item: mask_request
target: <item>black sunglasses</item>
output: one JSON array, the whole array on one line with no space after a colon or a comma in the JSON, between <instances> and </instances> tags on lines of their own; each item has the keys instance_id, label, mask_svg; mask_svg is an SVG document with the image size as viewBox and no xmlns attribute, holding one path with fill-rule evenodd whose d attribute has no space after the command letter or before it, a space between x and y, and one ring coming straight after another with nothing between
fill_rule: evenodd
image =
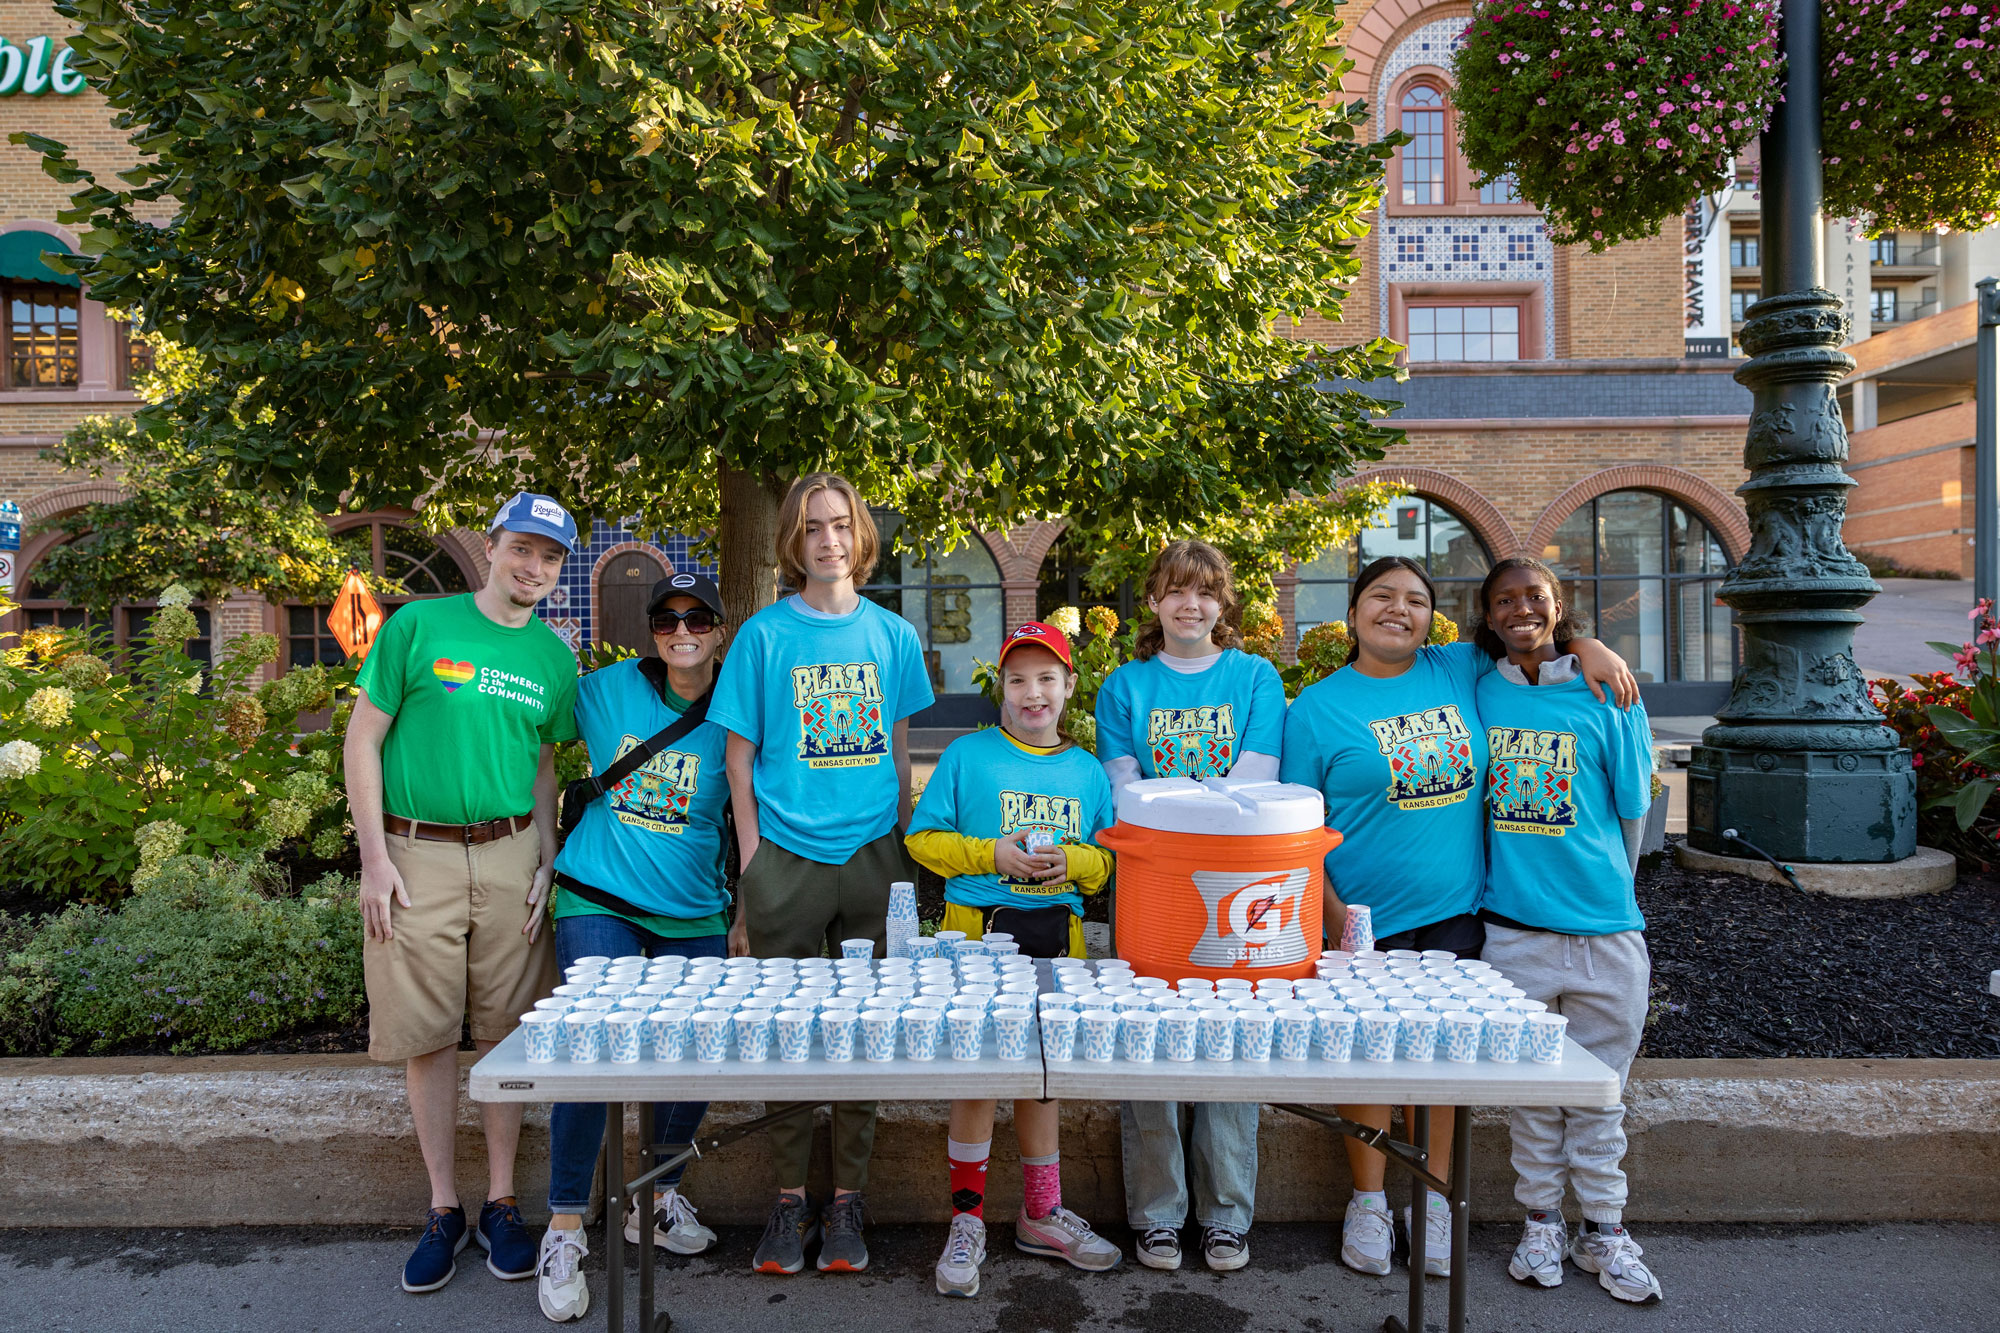
<instances>
[{"instance_id":1,"label":"black sunglasses","mask_svg":"<svg viewBox=\"0 0 2000 1333\"><path fill-rule=\"evenodd\" d=\"M713 631L722 621L715 613L705 608L696 608L685 612L666 610L653 614L650 618L650 629L655 634L672 634L678 625L684 625L691 634L705 635Z\"/></svg>"}]
</instances>

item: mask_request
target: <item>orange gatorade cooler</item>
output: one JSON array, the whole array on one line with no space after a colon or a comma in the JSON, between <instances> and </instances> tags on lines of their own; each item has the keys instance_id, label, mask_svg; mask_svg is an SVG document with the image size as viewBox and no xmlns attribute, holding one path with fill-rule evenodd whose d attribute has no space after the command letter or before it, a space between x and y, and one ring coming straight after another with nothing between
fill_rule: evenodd
<instances>
[{"instance_id":1,"label":"orange gatorade cooler","mask_svg":"<svg viewBox=\"0 0 2000 1333\"><path fill-rule=\"evenodd\" d=\"M1324 827L1325 803L1320 791L1300 785L1244 779L1171 777L1127 783L1116 795L1116 824L1097 839L1117 854L1115 924L1117 952L1142 975L1273 978L1309 976L1321 951L1323 858L1343 837Z\"/></svg>"}]
</instances>

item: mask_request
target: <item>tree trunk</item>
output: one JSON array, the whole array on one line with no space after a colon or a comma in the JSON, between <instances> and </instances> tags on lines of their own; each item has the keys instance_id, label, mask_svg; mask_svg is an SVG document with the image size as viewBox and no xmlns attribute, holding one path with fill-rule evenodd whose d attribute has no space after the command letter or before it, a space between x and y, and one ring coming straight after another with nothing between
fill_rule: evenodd
<instances>
[{"instance_id":1,"label":"tree trunk","mask_svg":"<svg viewBox=\"0 0 2000 1333\"><path fill-rule=\"evenodd\" d=\"M778 512L787 484L774 476L743 471L725 464L721 465L720 587L729 624L740 627L756 612L774 602L776 589L775 548Z\"/></svg>"}]
</instances>

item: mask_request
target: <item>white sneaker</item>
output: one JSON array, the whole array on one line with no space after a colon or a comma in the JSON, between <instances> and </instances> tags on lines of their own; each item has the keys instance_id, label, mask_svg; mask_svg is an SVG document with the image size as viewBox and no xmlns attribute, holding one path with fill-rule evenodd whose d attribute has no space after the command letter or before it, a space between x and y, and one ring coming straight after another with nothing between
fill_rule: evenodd
<instances>
[{"instance_id":1,"label":"white sneaker","mask_svg":"<svg viewBox=\"0 0 2000 1333\"><path fill-rule=\"evenodd\" d=\"M580 1260L589 1253L583 1230L560 1230L549 1228L542 1239L536 1270L539 1302L543 1313L551 1321L566 1322L582 1318L589 1308L589 1293Z\"/></svg>"},{"instance_id":2,"label":"white sneaker","mask_svg":"<svg viewBox=\"0 0 2000 1333\"><path fill-rule=\"evenodd\" d=\"M1122 1251L1114 1244L1097 1235L1083 1218L1065 1208L1057 1207L1044 1219L1031 1219L1023 1209L1015 1221L1016 1248L1026 1253L1061 1259L1081 1270L1095 1272L1108 1271L1118 1266L1123 1258Z\"/></svg>"},{"instance_id":3,"label":"white sneaker","mask_svg":"<svg viewBox=\"0 0 2000 1333\"><path fill-rule=\"evenodd\" d=\"M986 1230L982 1219L969 1213L960 1213L953 1216L945 1249L935 1268L936 1288L941 1295L969 1298L977 1295L979 1289L980 1267L986 1256Z\"/></svg>"},{"instance_id":4,"label":"white sneaker","mask_svg":"<svg viewBox=\"0 0 2000 1333\"><path fill-rule=\"evenodd\" d=\"M1372 1206L1359 1198L1351 1198L1344 1216L1340 1261L1355 1271L1371 1275L1385 1275L1390 1272L1393 1240L1391 1217L1386 1210Z\"/></svg>"},{"instance_id":5,"label":"white sneaker","mask_svg":"<svg viewBox=\"0 0 2000 1333\"><path fill-rule=\"evenodd\" d=\"M1518 1282L1534 1282L1547 1289L1561 1285L1563 1260L1568 1241L1565 1222L1560 1212L1529 1213L1525 1223L1523 1235L1509 1264L1508 1275Z\"/></svg>"},{"instance_id":6,"label":"white sneaker","mask_svg":"<svg viewBox=\"0 0 2000 1333\"><path fill-rule=\"evenodd\" d=\"M703 1254L717 1243L716 1233L698 1222L695 1209L675 1188L655 1195L654 1241L657 1247L679 1255L689 1256ZM624 1237L627 1242L637 1244L640 1238L640 1219L636 1197L626 1215Z\"/></svg>"},{"instance_id":7,"label":"white sneaker","mask_svg":"<svg viewBox=\"0 0 2000 1333\"><path fill-rule=\"evenodd\" d=\"M1596 1230L1580 1228L1570 1246L1570 1257L1583 1272L1596 1274L1602 1287L1616 1298L1630 1303L1651 1304L1663 1300L1662 1287L1641 1259L1642 1248L1620 1224Z\"/></svg>"},{"instance_id":8,"label":"white sneaker","mask_svg":"<svg viewBox=\"0 0 2000 1333\"><path fill-rule=\"evenodd\" d=\"M1426 1192L1426 1239L1424 1271L1427 1276L1449 1277L1451 1270L1451 1215L1448 1207L1433 1207L1428 1205L1428 1199L1437 1197ZM1400 1215L1407 1235L1410 1225L1410 1208L1406 1206Z\"/></svg>"}]
</instances>

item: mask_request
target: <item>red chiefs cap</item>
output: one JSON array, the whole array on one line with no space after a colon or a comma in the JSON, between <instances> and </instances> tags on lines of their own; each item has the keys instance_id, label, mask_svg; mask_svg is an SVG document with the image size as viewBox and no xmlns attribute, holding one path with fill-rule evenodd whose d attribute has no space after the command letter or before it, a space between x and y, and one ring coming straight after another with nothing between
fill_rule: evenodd
<instances>
[{"instance_id":1,"label":"red chiefs cap","mask_svg":"<svg viewBox=\"0 0 2000 1333\"><path fill-rule=\"evenodd\" d=\"M1060 630L1044 622L1032 621L1020 625L1007 636L1000 651L998 664L1003 664L1008 653L1021 644L1031 644L1042 647L1055 654L1068 669L1075 670L1069 640Z\"/></svg>"}]
</instances>

